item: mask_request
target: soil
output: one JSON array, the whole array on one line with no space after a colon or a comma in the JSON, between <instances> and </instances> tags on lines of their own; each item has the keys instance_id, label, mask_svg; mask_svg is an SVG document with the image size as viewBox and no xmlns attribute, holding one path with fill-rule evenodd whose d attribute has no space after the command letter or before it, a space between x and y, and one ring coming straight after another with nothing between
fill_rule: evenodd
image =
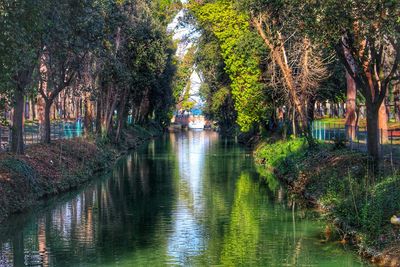
<instances>
[{"instance_id":1,"label":"soil","mask_svg":"<svg viewBox=\"0 0 400 267\"><path fill-rule=\"evenodd\" d=\"M4 219L12 213L21 212L35 203L40 199L63 192L70 190L87 181L97 173L109 167L115 157L115 153L108 149L101 149L93 142L81 139L74 139L70 140L61 140L55 141L50 144L39 144L28 147L25 155L16 155L9 153L0 153L0 221Z\"/></svg>"}]
</instances>

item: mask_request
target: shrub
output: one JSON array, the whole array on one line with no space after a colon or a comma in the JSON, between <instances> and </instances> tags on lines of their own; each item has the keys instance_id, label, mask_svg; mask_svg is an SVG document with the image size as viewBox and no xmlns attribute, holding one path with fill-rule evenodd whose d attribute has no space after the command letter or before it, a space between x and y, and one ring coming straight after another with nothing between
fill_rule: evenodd
<instances>
[{"instance_id":1,"label":"shrub","mask_svg":"<svg viewBox=\"0 0 400 267\"><path fill-rule=\"evenodd\" d=\"M24 161L17 159L13 158L9 158L1 161L0 168L11 171L12 174L14 179L23 179L26 184L26 185L35 190L39 190L40 186L39 184L37 172L29 165Z\"/></svg>"},{"instance_id":2,"label":"shrub","mask_svg":"<svg viewBox=\"0 0 400 267\"><path fill-rule=\"evenodd\" d=\"M363 231L372 239L376 238L385 232L388 227L392 227L390 224L390 218L394 215L399 216L400 208L400 176L392 176L375 185L371 191L371 196L366 202L362 209L362 221L361 223Z\"/></svg>"},{"instance_id":3,"label":"shrub","mask_svg":"<svg viewBox=\"0 0 400 267\"><path fill-rule=\"evenodd\" d=\"M305 153L307 152L307 148L305 140L298 138L299 139L283 140L273 143L265 143L259 146L256 150L256 160L266 166L266 171L262 172L258 171L265 180L270 182L274 180L276 174L279 175L289 175L294 178L298 174L299 166L302 161L300 159L304 157ZM271 185L276 188L276 185Z\"/></svg>"}]
</instances>

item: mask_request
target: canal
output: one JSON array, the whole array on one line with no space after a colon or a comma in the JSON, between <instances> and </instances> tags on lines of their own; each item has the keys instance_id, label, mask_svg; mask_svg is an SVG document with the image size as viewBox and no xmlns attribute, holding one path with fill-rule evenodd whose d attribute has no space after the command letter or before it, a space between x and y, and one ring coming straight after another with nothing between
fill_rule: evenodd
<instances>
[{"instance_id":1,"label":"canal","mask_svg":"<svg viewBox=\"0 0 400 267\"><path fill-rule=\"evenodd\" d=\"M291 211L286 202L284 193L276 182L263 183L253 164L250 152L231 141L220 138L217 133L202 131L191 131L179 133L172 133L152 142L119 160L111 174L96 179L82 190L49 200L22 214L16 215L0 225L0 266L197 266L365 266L351 249L334 242L323 242L325 225L317 220L306 219L302 211Z\"/></svg>"}]
</instances>

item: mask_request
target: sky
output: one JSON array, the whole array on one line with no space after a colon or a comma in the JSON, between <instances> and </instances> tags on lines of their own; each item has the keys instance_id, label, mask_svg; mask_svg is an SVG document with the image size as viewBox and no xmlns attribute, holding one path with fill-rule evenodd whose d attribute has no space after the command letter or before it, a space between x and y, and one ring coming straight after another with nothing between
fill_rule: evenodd
<instances>
[{"instance_id":1,"label":"sky","mask_svg":"<svg viewBox=\"0 0 400 267\"><path fill-rule=\"evenodd\" d=\"M184 17L187 10L183 9L175 16L172 22L168 25L167 30L168 32L173 33L173 39L178 41L178 46L176 54L181 60L185 56L188 50L193 47L200 36L200 32L196 31L194 26L190 24L186 23L180 23ZM203 102L199 96L199 93L202 82L200 76L196 70L194 65L194 70L190 78L190 99L196 103L200 106L203 106ZM181 0L182 3L187 3L187 0Z\"/></svg>"}]
</instances>

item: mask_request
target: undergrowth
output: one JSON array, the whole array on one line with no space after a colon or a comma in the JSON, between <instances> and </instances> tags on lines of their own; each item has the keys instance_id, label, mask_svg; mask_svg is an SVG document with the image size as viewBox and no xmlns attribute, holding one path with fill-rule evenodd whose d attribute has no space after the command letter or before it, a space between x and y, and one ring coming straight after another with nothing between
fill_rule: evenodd
<instances>
[{"instance_id":1,"label":"undergrowth","mask_svg":"<svg viewBox=\"0 0 400 267\"><path fill-rule=\"evenodd\" d=\"M90 179L96 172L108 167L112 159L113 155L110 151L101 149L91 142L78 139L62 140L55 141L51 144L39 144L28 147L26 151L26 155L18 156L12 154L4 153L0 154L0 220L4 219L9 214L21 211L35 203L38 199L74 188Z\"/></svg>"},{"instance_id":2,"label":"undergrowth","mask_svg":"<svg viewBox=\"0 0 400 267\"><path fill-rule=\"evenodd\" d=\"M302 198L323 208L323 216L330 221L343 228L347 232L356 232L360 245L382 249L386 247L400 244L400 229L390 224L390 218L394 215L400 216L400 177L397 173L393 173L392 168L383 168L379 174L374 173L367 157L363 154L333 145L319 144L315 149L309 149L303 139L294 139L292 140L280 141L273 143L263 143L257 147L255 155L261 175L270 183L277 179L287 184L290 192Z\"/></svg>"}]
</instances>

